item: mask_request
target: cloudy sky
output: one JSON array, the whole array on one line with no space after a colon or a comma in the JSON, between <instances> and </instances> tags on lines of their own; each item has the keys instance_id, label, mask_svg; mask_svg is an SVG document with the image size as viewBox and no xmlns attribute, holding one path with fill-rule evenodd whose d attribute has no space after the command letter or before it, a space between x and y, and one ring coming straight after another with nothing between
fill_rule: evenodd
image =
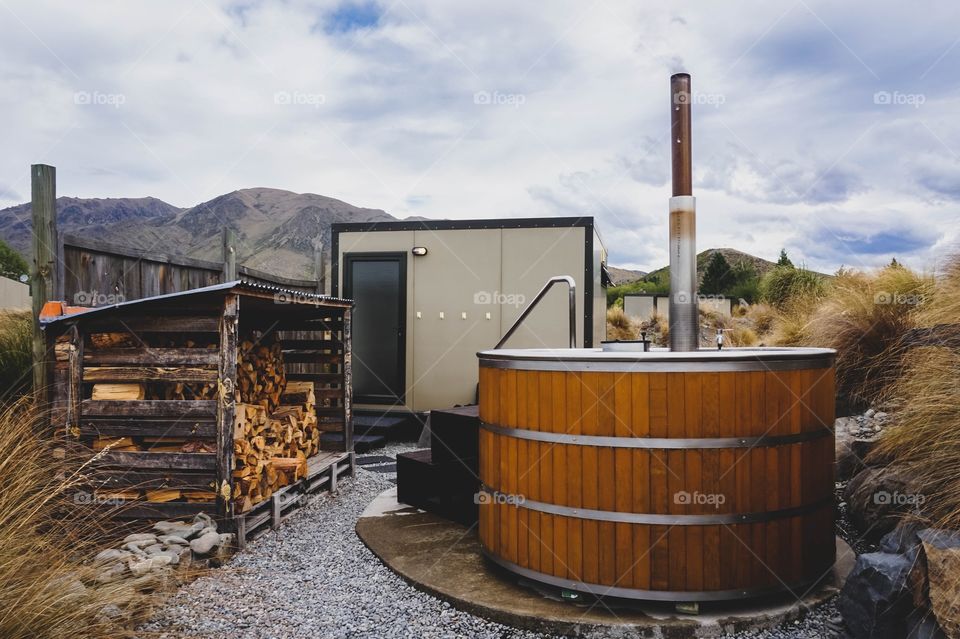
<instances>
[{"instance_id":1,"label":"cloudy sky","mask_svg":"<svg viewBox=\"0 0 960 639\"><path fill-rule=\"evenodd\" d=\"M783 245L795 260L821 270L886 263L894 256L918 268L932 269L956 246L960 195L960 31L960 3L950 0L883 1L745 0L683 2L382 0L378 2L181 0L96 2L0 0L0 132L0 207L29 200L29 163L57 165L59 194L86 197L154 197L188 207L237 188L264 186L323 194L396 215L449 218L594 215L614 264L647 269L666 264L666 216L668 196L669 74L682 70L693 74L695 191L698 201L699 247L732 246L773 260Z\"/></svg>"}]
</instances>

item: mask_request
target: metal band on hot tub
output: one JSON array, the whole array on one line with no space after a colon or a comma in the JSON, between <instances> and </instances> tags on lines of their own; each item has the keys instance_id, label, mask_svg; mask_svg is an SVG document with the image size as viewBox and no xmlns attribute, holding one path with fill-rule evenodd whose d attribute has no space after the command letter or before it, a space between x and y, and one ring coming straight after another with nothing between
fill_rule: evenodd
<instances>
[{"instance_id":1,"label":"metal band on hot tub","mask_svg":"<svg viewBox=\"0 0 960 639\"><path fill-rule=\"evenodd\" d=\"M539 359L493 358L481 355L480 366L489 368L571 372L667 373L698 372L746 372L771 371L815 370L832 368L833 361L827 358L805 359L751 359L711 361L707 360L657 361L632 361L608 359L597 360L585 359Z\"/></svg>"},{"instance_id":2,"label":"metal band on hot tub","mask_svg":"<svg viewBox=\"0 0 960 639\"><path fill-rule=\"evenodd\" d=\"M770 447L794 444L811 441L832 435L832 431L826 428L791 434L733 438L673 438L629 437L586 435L519 429L481 422L481 429L497 434L520 439L550 443L620 448L647 449L714 449Z\"/></svg>"},{"instance_id":3,"label":"metal band on hot tub","mask_svg":"<svg viewBox=\"0 0 960 639\"><path fill-rule=\"evenodd\" d=\"M562 578L526 568L495 555L485 548L481 548L483 555L498 565L523 577L562 588L604 596L655 601L681 602L690 601L716 601L749 598L775 594L787 590L797 593L804 592L817 581L808 581L797 584L788 584L758 588L709 591L683 591L645 590L589 583Z\"/></svg>"},{"instance_id":4,"label":"metal band on hot tub","mask_svg":"<svg viewBox=\"0 0 960 639\"><path fill-rule=\"evenodd\" d=\"M739 524L759 523L798 516L833 506L833 496L799 506L775 510L746 513L720 513L709 515L699 514L693 515L671 514L639 513L600 510L551 504L528 499L520 496L503 493L483 484L480 492L491 496L500 495L511 506L556 515L596 521L603 521L619 523L671 526L675 525L686 526L730 525Z\"/></svg>"}]
</instances>

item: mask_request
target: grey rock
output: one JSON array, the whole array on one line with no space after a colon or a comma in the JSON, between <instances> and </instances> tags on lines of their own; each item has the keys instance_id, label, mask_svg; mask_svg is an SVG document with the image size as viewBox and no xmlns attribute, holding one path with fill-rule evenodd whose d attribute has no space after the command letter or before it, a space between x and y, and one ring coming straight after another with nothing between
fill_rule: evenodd
<instances>
[{"instance_id":1,"label":"grey rock","mask_svg":"<svg viewBox=\"0 0 960 639\"><path fill-rule=\"evenodd\" d=\"M215 530L217 526L215 522L210 516L205 513L200 512L196 515L193 520L194 523L202 523L204 528L211 527Z\"/></svg>"},{"instance_id":2,"label":"grey rock","mask_svg":"<svg viewBox=\"0 0 960 639\"><path fill-rule=\"evenodd\" d=\"M903 555L884 553L866 553L859 557L839 596L837 606L844 619L848 632L853 639L903 639L906 635L906 616L911 607L907 581L912 563Z\"/></svg>"},{"instance_id":3,"label":"grey rock","mask_svg":"<svg viewBox=\"0 0 960 639\"><path fill-rule=\"evenodd\" d=\"M164 545L159 543L151 545L142 549L149 555L155 555L159 553L164 550Z\"/></svg>"},{"instance_id":4,"label":"grey rock","mask_svg":"<svg viewBox=\"0 0 960 639\"><path fill-rule=\"evenodd\" d=\"M189 563L191 552L190 548L175 546L171 546L158 554L165 556L169 556L171 558L170 565L190 564Z\"/></svg>"},{"instance_id":5,"label":"grey rock","mask_svg":"<svg viewBox=\"0 0 960 639\"><path fill-rule=\"evenodd\" d=\"M99 583L103 584L115 582L122 578L128 567L123 563L117 562L106 567L97 574L96 581Z\"/></svg>"},{"instance_id":6,"label":"grey rock","mask_svg":"<svg viewBox=\"0 0 960 639\"><path fill-rule=\"evenodd\" d=\"M173 535L188 540L192 538L205 528L204 524L200 522L190 524L186 524L178 522L159 522L154 525L154 529L165 535Z\"/></svg>"},{"instance_id":7,"label":"grey rock","mask_svg":"<svg viewBox=\"0 0 960 639\"><path fill-rule=\"evenodd\" d=\"M149 533L138 533L126 536L123 541L124 543L139 542L146 542L155 543L157 539L156 535Z\"/></svg>"},{"instance_id":8,"label":"grey rock","mask_svg":"<svg viewBox=\"0 0 960 639\"><path fill-rule=\"evenodd\" d=\"M878 546L877 552L893 554L904 554L913 553L915 556L915 550L919 542L917 535L920 529L920 524L909 522L901 522L896 528L882 537Z\"/></svg>"},{"instance_id":9,"label":"grey rock","mask_svg":"<svg viewBox=\"0 0 960 639\"><path fill-rule=\"evenodd\" d=\"M879 411L874 414L874 419L882 421L887 419L888 417L888 413L881 411Z\"/></svg>"},{"instance_id":10,"label":"grey rock","mask_svg":"<svg viewBox=\"0 0 960 639\"><path fill-rule=\"evenodd\" d=\"M220 542L220 534L213 532L209 532L189 542L192 551L200 555L205 555L210 553Z\"/></svg>"},{"instance_id":11,"label":"grey rock","mask_svg":"<svg viewBox=\"0 0 960 639\"><path fill-rule=\"evenodd\" d=\"M123 561L132 555L129 551L117 549L106 549L97 554L94 559L94 564L112 564L118 561Z\"/></svg>"},{"instance_id":12,"label":"grey rock","mask_svg":"<svg viewBox=\"0 0 960 639\"><path fill-rule=\"evenodd\" d=\"M864 412L863 416L867 419L871 419L875 416L876 412L874 409L868 409L868 410Z\"/></svg>"},{"instance_id":13,"label":"grey rock","mask_svg":"<svg viewBox=\"0 0 960 639\"><path fill-rule=\"evenodd\" d=\"M908 639L949 639L943 631L938 624L933 614L927 611L918 609L915 609L909 613L907 620L907 635Z\"/></svg>"},{"instance_id":14,"label":"grey rock","mask_svg":"<svg viewBox=\"0 0 960 639\"><path fill-rule=\"evenodd\" d=\"M894 528L905 513L918 511L919 495L911 487L910 477L901 469L889 466L881 468L868 467L851 479L847 485L843 497L848 506L848 511L851 522L868 540L875 541Z\"/></svg>"},{"instance_id":15,"label":"grey rock","mask_svg":"<svg viewBox=\"0 0 960 639\"><path fill-rule=\"evenodd\" d=\"M140 545L141 542L132 542L123 545L121 549L125 550L134 555L141 556L145 556L146 554Z\"/></svg>"},{"instance_id":16,"label":"grey rock","mask_svg":"<svg viewBox=\"0 0 960 639\"><path fill-rule=\"evenodd\" d=\"M178 545L185 546L189 544L188 540L182 537L175 535L163 535L158 537L158 541L163 544L167 545L171 545L173 544Z\"/></svg>"},{"instance_id":17,"label":"grey rock","mask_svg":"<svg viewBox=\"0 0 960 639\"><path fill-rule=\"evenodd\" d=\"M140 577L153 570L172 563L171 557L164 555L155 555L155 556L137 561L131 563L129 567L132 574L136 577Z\"/></svg>"},{"instance_id":18,"label":"grey rock","mask_svg":"<svg viewBox=\"0 0 960 639\"><path fill-rule=\"evenodd\" d=\"M121 609L115 604L108 604L100 610L100 614L104 617L111 620L116 620L121 619L124 615Z\"/></svg>"}]
</instances>

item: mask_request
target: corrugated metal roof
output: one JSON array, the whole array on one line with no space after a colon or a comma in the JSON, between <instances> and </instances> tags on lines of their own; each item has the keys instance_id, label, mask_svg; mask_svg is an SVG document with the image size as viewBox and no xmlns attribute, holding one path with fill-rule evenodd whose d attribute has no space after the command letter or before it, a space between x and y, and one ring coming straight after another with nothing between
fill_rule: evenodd
<instances>
[{"instance_id":1,"label":"corrugated metal roof","mask_svg":"<svg viewBox=\"0 0 960 639\"><path fill-rule=\"evenodd\" d=\"M309 305L319 301L326 301L338 304L353 304L352 300L291 289L243 280L236 280L228 282L174 293L165 294L103 306L93 307L82 312L59 316L52 318L41 318L41 325L47 325L62 321L81 317L85 318L94 315L100 315L110 310L131 307L142 303L185 298L190 296L221 292L235 289L260 291L274 294L276 296L283 296L282 303L289 304L304 304Z\"/></svg>"}]
</instances>

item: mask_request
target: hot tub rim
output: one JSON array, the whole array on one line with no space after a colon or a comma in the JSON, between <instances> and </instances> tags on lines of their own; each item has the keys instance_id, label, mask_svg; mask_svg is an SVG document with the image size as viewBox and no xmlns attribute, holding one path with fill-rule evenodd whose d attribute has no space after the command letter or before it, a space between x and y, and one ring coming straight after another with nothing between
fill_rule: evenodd
<instances>
[{"instance_id":1,"label":"hot tub rim","mask_svg":"<svg viewBox=\"0 0 960 639\"><path fill-rule=\"evenodd\" d=\"M477 355L480 367L528 370L602 372L723 372L777 370L823 369L834 367L836 353L834 349L802 347L751 347L685 352L662 350L644 352L606 351L599 349L503 349L479 351Z\"/></svg>"}]
</instances>

